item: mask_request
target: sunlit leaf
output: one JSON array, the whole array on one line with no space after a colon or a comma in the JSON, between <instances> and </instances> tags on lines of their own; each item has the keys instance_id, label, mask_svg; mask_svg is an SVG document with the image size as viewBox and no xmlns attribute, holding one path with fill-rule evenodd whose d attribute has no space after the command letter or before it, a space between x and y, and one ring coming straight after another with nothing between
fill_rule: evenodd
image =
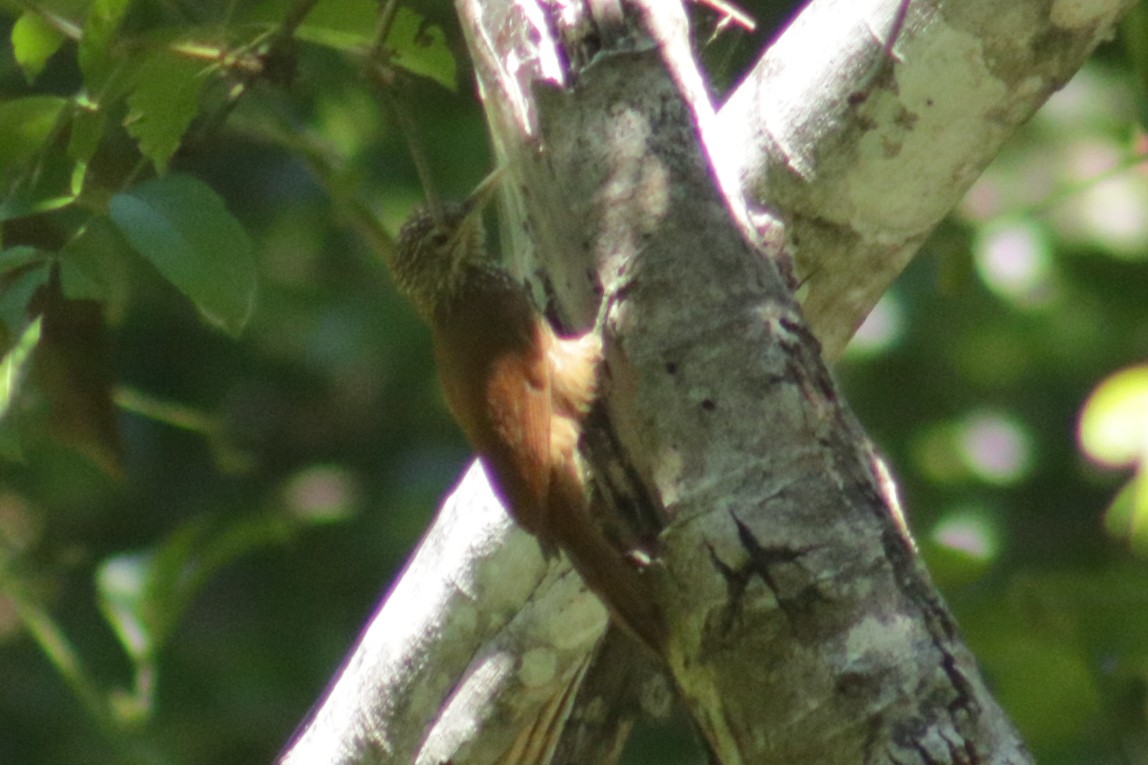
<instances>
[{"instance_id":1,"label":"sunlit leaf","mask_svg":"<svg viewBox=\"0 0 1148 765\"><path fill-rule=\"evenodd\" d=\"M312 42L346 52L364 50L371 42L371 35L377 24L379 5L373 0L320 0L295 33L299 39Z\"/></svg>"},{"instance_id":2,"label":"sunlit leaf","mask_svg":"<svg viewBox=\"0 0 1148 765\"><path fill-rule=\"evenodd\" d=\"M24 72L27 81L31 84L43 69L47 61L59 48L65 36L37 13L29 11L21 15L12 28L11 37L14 58Z\"/></svg>"},{"instance_id":3,"label":"sunlit leaf","mask_svg":"<svg viewBox=\"0 0 1148 765\"><path fill-rule=\"evenodd\" d=\"M391 62L411 72L433 80L451 90L457 89L457 66L440 27L427 23L421 15L405 7L398 7L386 43ZM378 24L379 3L369 0L320 0L296 33L300 39L348 52L364 52L373 42L372 35Z\"/></svg>"},{"instance_id":4,"label":"sunlit leaf","mask_svg":"<svg viewBox=\"0 0 1148 765\"><path fill-rule=\"evenodd\" d=\"M64 207L74 201L70 180L74 165L69 158L49 145L54 136L62 112L69 101L53 96L33 96L0 103L0 183L5 187L6 195L0 198L0 221Z\"/></svg>"},{"instance_id":5,"label":"sunlit leaf","mask_svg":"<svg viewBox=\"0 0 1148 765\"><path fill-rule=\"evenodd\" d=\"M159 173L165 172L169 160L177 149L186 130L199 111L200 97L206 69L203 62L162 50L146 59L138 71L135 88L128 97L129 113L125 121L128 132L139 142L141 152L154 163Z\"/></svg>"},{"instance_id":6,"label":"sunlit leaf","mask_svg":"<svg viewBox=\"0 0 1148 765\"><path fill-rule=\"evenodd\" d=\"M427 25L419 15L404 7L399 7L386 42L394 54L393 62L411 72L432 79L452 91L457 88L457 68L454 58L446 44L445 37L441 28L437 26Z\"/></svg>"},{"instance_id":7,"label":"sunlit leaf","mask_svg":"<svg viewBox=\"0 0 1148 765\"><path fill-rule=\"evenodd\" d=\"M1088 398L1080 418L1078 435L1081 448L1088 457L1108 467L1121 467L1148 460L1148 364L1125 369L1110 376L1099 385Z\"/></svg>"},{"instance_id":8,"label":"sunlit leaf","mask_svg":"<svg viewBox=\"0 0 1148 765\"><path fill-rule=\"evenodd\" d=\"M28 324L16 342L0 361L0 423L4 420L10 411L12 403L27 373L29 360L32 352L39 342L41 333L41 319L37 319Z\"/></svg>"},{"instance_id":9,"label":"sunlit leaf","mask_svg":"<svg viewBox=\"0 0 1148 765\"><path fill-rule=\"evenodd\" d=\"M30 183L19 183L13 193L0 201L0 221L23 217L65 208L74 203L76 199L73 182L76 165L61 152L52 150L45 153L42 162L37 162L34 172L29 174Z\"/></svg>"},{"instance_id":10,"label":"sunlit leaf","mask_svg":"<svg viewBox=\"0 0 1148 765\"><path fill-rule=\"evenodd\" d=\"M97 570L96 581L101 609L127 652L137 662L150 658L155 650L155 621L148 608L149 600L147 591L153 554L149 552L117 555L104 561Z\"/></svg>"},{"instance_id":11,"label":"sunlit leaf","mask_svg":"<svg viewBox=\"0 0 1148 765\"><path fill-rule=\"evenodd\" d=\"M110 217L135 250L152 263L162 275L189 298L210 323L235 337L242 331L254 307L256 287L256 275L250 240L241 225L226 208L221 198L208 186L189 176L174 174L146 182L114 196L109 205Z\"/></svg>"}]
</instances>

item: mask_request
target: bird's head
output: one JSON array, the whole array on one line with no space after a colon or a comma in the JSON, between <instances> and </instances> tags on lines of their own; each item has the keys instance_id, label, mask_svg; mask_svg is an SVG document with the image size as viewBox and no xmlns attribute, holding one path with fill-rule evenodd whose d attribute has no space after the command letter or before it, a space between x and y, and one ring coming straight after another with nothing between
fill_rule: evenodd
<instances>
[{"instance_id":1,"label":"bird's head","mask_svg":"<svg viewBox=\"0 0 1148 765\"><path fill-rule=\"evenodd\" d=\"M453 296L460 283L466 263L486 258L482 213L497 186L501 174L497 171L486 178L463 203L449 203L436 207L428 203L417 208L402 226L398 235L392 268L397 286L414 304L420 314L428 318L441 302Z\"/></svg>"}]
</instances>

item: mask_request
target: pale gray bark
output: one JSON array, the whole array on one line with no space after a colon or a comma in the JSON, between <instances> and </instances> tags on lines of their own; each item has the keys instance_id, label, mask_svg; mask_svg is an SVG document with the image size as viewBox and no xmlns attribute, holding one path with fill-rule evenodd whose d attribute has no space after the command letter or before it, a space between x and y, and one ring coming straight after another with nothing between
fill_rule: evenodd
<instances>
[{"instance_id":1,"label":"pale gray bark","mask_svg":"<svg viewBox=\"0 0 1148 765\"><path fill-rule=\"evenodd\" d=\"M885 49L894 31L898 0L816 0L761 59L719 112L724 146L729 147L750 197L782 210L796 246L797 273L803 284L802 306L829 359L836 358L856 328L943 216L949 212L1020 124L1073 75L1096 45L1113 34L1115 21L1135 0L914 0L887 56Z\"/></svg>"},{"instance_id":2,"label":"pale gray bark","mask_svg":"<svg viewBox=\"0 0 1148 765\"><path fill-rule=\"evenodd\" d=\"M561 559L545 560L533 538L516 528L492 494L481 466L475 463L449 497L394 587L384 600L310 720L280 760L284 763L443 763L464 747L469 755L454 762L512 762L506 751L530 741L529 730L548 716L565 713L569 694L606 627L605 610ZM551 747L553 737L540 737Z\"/></svg>"},{"instance_id":3,"label":"pale gray bark","mask_svg":"<svg viewBox=\"0 0 1148 765\"><path fill-rule=\"evenodd\" d=\"M776 219L789 223L797 241L806 313L834 355L914 249L1024 117L1080 64L1127 3L1018 0L1008 3L915 1L888 56L897 2L815 2L716 117L686 47L681 9L672 3L535 3L459 1L497 152L508 169L502 228L520 274L540 264L564 317L586 326L603 289L613 300L607 324L605 406L588 441L599 479L624 510L617 521L656 558L645 577L672 630L662 662L719 762L1029 762L1028 755L991 697L923 568L865 439L841 404L792 295ZM474 470L444 511L285 762L612 762L636 704L664 708L669 688L654 671L637 670L619 690L618 644L605 669L589 664L607 617L560 559L545 561L530 538L511 529ZM744 211L735 187L738 179L777 216ZM765 257L746 241L760 238L771 244ZM742 233L748 220L769 222L762 231Z\"/></svg>"}]
</instances>

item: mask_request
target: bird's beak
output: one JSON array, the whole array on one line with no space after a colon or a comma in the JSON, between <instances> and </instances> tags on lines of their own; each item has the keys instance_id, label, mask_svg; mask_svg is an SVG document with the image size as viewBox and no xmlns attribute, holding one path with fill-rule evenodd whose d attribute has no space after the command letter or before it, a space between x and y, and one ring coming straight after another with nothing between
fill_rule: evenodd
<instances>
[{"instance_id":1,"label":"bird's beak","mask_svg":"<svg viewBox=\"0 0 1148 765\"><path fill-rule=\"evenodd\" d=\"M467 248L459 248L455 246L460 242L469 240L476 228L480 228L482 224L482 213L498 188L504 174L501 166L490 173L462 203L465 212L465 216L451 237L449 245L451 250L463 254Z\"/></svg>"},{"instance_id":2,"label":"bird's beak","mask_svg":"<svg viewBox=\"0 0 1148 765\"><path fill-rule=\"evenodd\" d=\"M463 203L468 218L475 213L480 213L490 201L502 180L505 174L503 166L499 166L483 179Z\"/></svg>"}]
</instances>

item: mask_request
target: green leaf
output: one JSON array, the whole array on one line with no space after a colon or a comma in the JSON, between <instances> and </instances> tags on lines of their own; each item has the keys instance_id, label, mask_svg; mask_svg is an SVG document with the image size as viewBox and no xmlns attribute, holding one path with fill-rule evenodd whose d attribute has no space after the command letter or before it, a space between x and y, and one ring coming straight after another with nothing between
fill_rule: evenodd
<instances>
[{"instance_id":1,"label":"green leaf","mask_svg":"<svg viewBox=\"0 0 1148 765\"><path fill-rule=\"evenodd\" d=\"M43 251L33 247L20 245L0 252L0 277L4 274L38 262L46 262L47 256Z\"/></svg>"},{"instance_id":2,"label":"green leaf","mask_svg":"<svg viewBox=\"0 0 1148 765\"><path fill-rule=\"evenodd\" d=\"M84 300L101 301L105 295L105 290L101 282L79 266L73 261L61 261L59 265L60 282L63 295L69 300Z\"/></svg>"},{"instance_id":3,"label":"green leaf","mask_svg":"<svg viewBox=\"0 0 1148 765\"><path fill-rule=\"evenodd\" d=\"M52 133L63 107L68 103L66 99L53 96L31 96L0 103L0 181L9 179L40 151Z\"/></svg>"},{"instance_id":4,"label":"green leaf","mask_svg":"<svg viewBox=\"0 0 1148 765\"><path fill-rule=\"evenodd\" d=\"M404 7L399 7L386 41L394 55L393 62L413 73L433 80L452 91L457 90L457 67L453 56L446 44L445 35L440 27L426 24L421 16Z\"/></svg>"},{"instance_id":5,"label":"green leaf","mask_svg":"<svg viewBox=\"0 0 1148 765\"><path fill-rule=\"evenodd\" d=\"M137 261L131 254L131 246L107 217L99 216L89 220L59 253L61 286L65 297L69 299L97 299L102 303L105 315L110 323L115 324L122 318L126 310L132 287L131 266Z\"/></svg>"},{"instance_id":6,"label":"green leaf","mask_svg":"<svg viewBox=\"0 0 1148 765\"><path fill-rule=\"evenodd\" d=\"M43 69L47 61L59 48L64 39L64 35L42 18L39 14L29 11L21 15L12 28L11 37L14 58L23 71L30 85Z\"/></svg>"},{"instance_id":7,"label":"green leaf","mask_svg":"<svg viewBox=\"0 0 1148 765\"><path fill-rule=\"evenodd\" d=\"M424 17L405 7L398 7L386 43L392 57L390 62L415 74L432 79L452 91L457 90L457 65L439 26L426 23ZM378 23L378 3L371 0L320 0L297 31L297 38L346 52L363 52L373 43L372 34Z\"/></svg>"},{"instance_id":8,"label":"green leaf","mask_svg":"<svg viewBox=\"0 0 1148 765\"><path fill-rule=\"evenodd\" d=\"M193 302L207 321L233 336L241 332L253 310L256 288L256 275L250 240L240 224L227 210L221 198L208 186L190 176L174 174L146 182L113 197L109 206L110 217L135 250L153 264L162 275Z\"/></svg>"},{"instance_id":9,"label":"green leaf","mask_svg":"<svg viewBox=\"0 0 1148 765\"><path fill-rule=\"evenodd\" d=\"M108 119L106 110L101 109L92 101L81 96L77 98L74 105L67 149L67 156L75 162L70 185L73 196L78 197L83 193L89 164L99 148L107 132Z\"/></svg>"},{"instance_id":10,"label":"green leaf","mask_svg":"<svg viewBox=\"0 0 1148 765\"><path fill-rule=\"evenodd\" d=\"M27 325L21 335L0 361L0 458L18 462L23 459L19 432L9 416L13 402L21 389L27 374L32 353L39 343L41 332L41 319L38 317Z\"/></svg>"},{"instance_id":11,"label":"green leaf","mask_svg":"<svg viewBox=\"0 0 1148 765\"><path fill-rule=\"evenodd\" d=\"M1148 557L1148 472L1140 471L1120 489L1105 513L1104 524L1107 531L1113 536L1127 541L1134 552L1143 557Z\"/></svg>"},{"instance_id":12,"label":"green leaf","mask_svg":"<svg viewBox=\"0 0 1148 765\"><path fill-rule=\"evenodd\" d=\"M17 341L0 362L0 424L5 420L11 408L12 402L19 391L26 376L32 351L40 341L41 320L39 317L27 325Z\"/></svg>"},{"instance_id":13,"label":"green leaf","mask_svg":"<svg viewBox=\"0 0 1148 765\"><path fill-rule=\"evenodd\" d=\"M77 165L63 152L52 149L44 152L29 164L28 172L11 184L9 194L0 201L0 221L61 209L75 203L74 176Z\"/></svg>"},{"instance_id":14,"label":"green leaf","mask_svg":"<svg viewBox=\"0 0 1148 765\"><path fill-rule=\"evenodd\" d=\"M92 95L98 97L103 86L112 69L112 43L132 0L94 0L91 4L84 26L77 53L79 65L86 85Z\"/></svg>"},{"instance_id":15,"label":"green leaf","mask_svg":"<svg viewBox=\"0 0 1148 765\"><path fill-rule=\"evenodd\" d=\"M52 150L48 143L52 140L67 100L52 96L31 96L0 104L0 184L7 193L0 200L0 221L63 207L74 201L70 182L74 164L61 152Z\"/></svg>"},{"instance_id":16,"label":"green leaf","mask_svg":"<svg viewBox=\"0 0 1148 765\"><path fill-rule=\"evenodd\" d=\"M28 322L28 306L35 293L49 281L51 271L46 257L42 262L28 261L33 267L23 271L13 279L5 281L4 288L0 290L0 319L13 334L22 332Z\"/></svg>"},{"instance_id":17,"label":"green leaf","mask_svg":"<svg viewBox=\"0 0 1148 765\"><path fill-rule=\"evenodd\" d=\"M1081 447L1087 456L1106 466L1119 467L1137 463L1142 464L1148 462L1148 364L1128 368L1111 375L1098 386L1089 397L1080 418L1079 435Z\"/></svg>"},{"instance_id":18,"label":"green leaf","mask_svg":"<svg viewBox=\"0 0 1148 765\"><path fill-rule=\"evenodd\" d=\"M177 149L188 126L198 113L200 104L200 94L207 69L202 62L162 50L145 60L139 70L135 88L128 97L129 112L125 124L129 134L139 142L141 152L152 161L161 175L166 171L168 161Z\"/></svg>"},{"instance_id":19,"label":"green leaf","mask_svg":"<svg viewBox=\"0 0 1148 765\"><path fill-rule=\"evenodd\" d=\"M371 35L377 23L379 4L373 0L320 0L297 30L296 35L299 39L346 52L364 51L371 43Z\"/></svg>"},{"instance_id":20,"label":"green leaf","mask_svg":"<svg viewBox=\"0 0 1148 765\"><path fill-rule=\"evenodd\" d=\"M105 112L81 104L75 109L72 121L68 149L68 155L75 161L86 165L94 155L105 134L107 120Z\"/></svg>"},{"instance_id":21,"label":"green leaf","mask_svg":"<svg viewBox=\"0 0 1148 765\"><path fill-rule=\"evenodd\" d=\"M137 664L150 662L156 652L159 634L164 626L159 617L152 612L158 600L150 595L154 554L150 552L117 555L102 562L96 573L96 582L101 610L132 660ZM176 604L158 603L174 608Z\"/></svg>"},{"instance_id":22,"label":"green leaf","mask_svg":"<svg viewBox=\"0 0 1148 765\"><path fill-rule=\"evenodd\" d=\"M1120 28L1124 44L1124 51L1133 71L1139 80L1139 85L1141 92L1148 86L1148 9L1140 2L1130 8L1121 23ZM1146 112L1143 98L1136 98L1136 103L1141 125L1148 125L1148 112Z\"/></svg>"}]
</instances>

